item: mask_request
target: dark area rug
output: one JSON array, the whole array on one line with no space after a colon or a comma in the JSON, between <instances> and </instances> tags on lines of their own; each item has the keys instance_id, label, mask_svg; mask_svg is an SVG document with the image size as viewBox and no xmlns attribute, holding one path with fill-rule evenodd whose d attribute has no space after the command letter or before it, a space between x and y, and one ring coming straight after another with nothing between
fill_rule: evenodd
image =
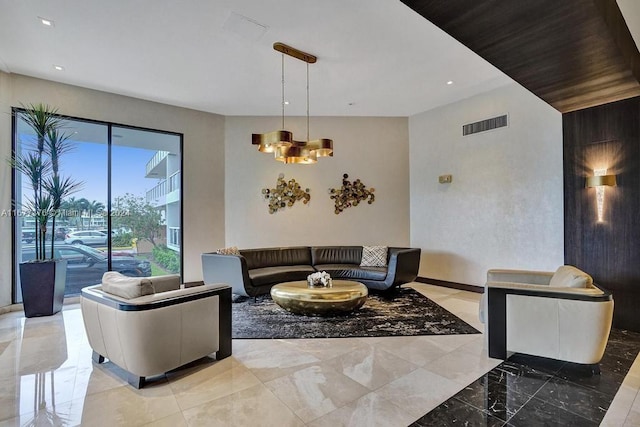
<instances>
[{"instance_id":1,"label":"dark area rug","mask_svg":"<svg viewBox=\"0 0 640 427\"><path fill-rule=\"evenodd\" d=\"M258 296L255 302L253 298L242 298L232 304L232 326L233 338L263 338L268 339L361 337L404 336L430 335L475 334L480 332L459 318L411 288L401 288L389 295L379 294L370 294L364 306L349 315L326 317L311 317L289 313L274 303L269 295Z\"/></svg>"}]
</instances>

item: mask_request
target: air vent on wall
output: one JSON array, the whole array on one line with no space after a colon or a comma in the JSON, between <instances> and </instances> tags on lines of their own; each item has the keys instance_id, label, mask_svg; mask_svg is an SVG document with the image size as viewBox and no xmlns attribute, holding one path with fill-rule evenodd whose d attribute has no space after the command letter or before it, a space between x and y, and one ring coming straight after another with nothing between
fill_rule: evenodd
<instances>
[{"instance_id":1,"label":"air vent on wall","mask_svg":"<svg viewBox=\"0 0 640 427\"><path fill-rule=\"evenodd\" d=\"M505 115L499 116L492 118L468 124L463 125L463 136L465 136L477 133L508 126L508 117L505 113Z\"/></svg>"}]
</instances>

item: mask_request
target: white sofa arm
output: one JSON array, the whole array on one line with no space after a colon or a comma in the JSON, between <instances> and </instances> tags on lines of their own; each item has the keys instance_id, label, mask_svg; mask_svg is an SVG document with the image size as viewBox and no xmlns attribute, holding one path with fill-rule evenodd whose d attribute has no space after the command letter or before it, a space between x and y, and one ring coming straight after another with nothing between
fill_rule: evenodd
<instances>
[{"instance_id":1,"label":"white sofa arm","mask_svg":"<svg viewBox=\"0 0 640 427\"><path fill-rule=\"evenodd\" d=\"M548 285L554 273L554 272L535 271L523 270L497 269L492 269L487 271L487 282L501 282L522 283L542 285Z\"/></svg>"},{"instance_id":2,"label":"white sofa arm","mask_svg":"<svg viewBox=\"0 0 640 427\"><path fill-rule=\"evenodd\" d=\"M549 293L558 294L558 298L563 295L569 298L573 295L589 295L596 296L605 294L605 292L594 286L586 288L554 287L546 285L510 282L486 282L486 288L493 288L519 290L525 290L529 293L543 295Z\"/></svg>"}]
</instances>

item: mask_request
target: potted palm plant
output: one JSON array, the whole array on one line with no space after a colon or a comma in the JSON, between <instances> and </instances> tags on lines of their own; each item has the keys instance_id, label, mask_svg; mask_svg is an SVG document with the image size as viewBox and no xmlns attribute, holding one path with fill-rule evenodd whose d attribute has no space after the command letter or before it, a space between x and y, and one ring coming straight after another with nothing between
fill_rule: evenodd
<instances>
[{"instance_id":1,"label":"potted palm plant","mask_svg":"<svg viewBox=\"0 0 640 427\"><path fill-rule=\"evenodd\" d=\"M14 152L10 160L13 167L25 177L32 192L20 208L27 211L35 219L34 259L20 264L19 269L25 316L30 317L51 315L60 311L62 307L66 277L66 260L54 258L55 224L63 198L80 190L83 184L60 174L60 158L73 148L69 136L62 131L63 120L57 113L57 109L44 104L29 104L16 112L35 134L35 141L25 143L24 149L19 152ZM52 241L47 246L47 235L50 231Z\"/></svg>"}]
</instances>

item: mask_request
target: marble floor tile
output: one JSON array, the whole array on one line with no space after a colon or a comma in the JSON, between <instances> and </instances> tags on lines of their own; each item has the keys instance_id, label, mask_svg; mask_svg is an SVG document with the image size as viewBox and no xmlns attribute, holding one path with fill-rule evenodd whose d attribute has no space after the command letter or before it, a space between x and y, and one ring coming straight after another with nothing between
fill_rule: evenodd
<instances>
[{"instance_id":1,"label":"marble floor tile","mask_svg":"<svg viewBox=\"0 0 640 427\"><path fill-rule=\"evenodd\" d=\"M446 354L452 350L448 345L440 345L427 337L419 336L417 337L390 337L375 344L375 347L386 351L416 365L421 366Z\"/></svg>"},{"instance_id":2,"label":"marble floor tile","mask_svg":"<svg viewBox=\"0 0 640 427\"><path fill-rule=\"evenodd\" d=\"M150 427L187 427L188 425L182 413L183 412L179 412L166 417L143 425Z\"/></svg>"},{"instance_id":3,"label":"marble floor tile","mask_svg":"<svg viewBox=\"0 0 640 427\"><path fill-rule=\"evenodd\" d=\"M368 348L376 342L376 338L361 338L363 339L351 338L334 338L312 339L304 339L286 340L286 343L299 350L312 355L321 360L327 360L359 349Z\"/></svg>"},{"instance_id":4,"label":"marble floor tile","mask_svg":"<svg viewBox=\"0 0 640 427\"><path fill-rule=\"evenodd\" d=\"M153 422L180 412L177 402L170 388L165 383L139 390L134 389L128 385L87 396L86 398L77 400L72 402L70 415L81 414L81 421L82 425L101 426L132 425L142 425Z\"/></svg>"},{"instance_id":5,"label":"marble floor tile","mask_svg":"<svg viewBox=\"0 0 640 427\"><path fill-rule=\"evenodd\" d=\"M628 387L623 383L615 396L600 425L603 427L618 427L623 425L638 394L638 388L634 387Z\"/></svg>"},{"instance_id":6,"label":"marble floor tile","mask_svg":"<svg viewBox=\"0 0 640 427\"><path fill-rule=\"evenodd\" d=\"M456 399L450 399L434 410L414 422L410 427L431 427L435 426L442 427L466 425L467 426L479 426L496 427L504 425L504 421L491 415L486 412L465 403Z\"/></svg>"},{"instance_id":7,"label":"marble floor tile","mask_svg":"<svg viewBox=\"0 0 640 427\"><path fill-rule=\"evenodd\" d=\"M598 426L599 423L583 418L543 400L539 400L534 397L510 419L507 425L515 427L542 426L593 427Z\"/></svg>"},{"instance_id":8,"label":"marble floor tile","mask_svg":"<svg viewBox=\"0 0 640 427\"><path fill-rule=\"evenodd\" d=\"M418 368L417 366L384 350L374 347L372 348L365 348L356 350L352 352L329 360L325 362L326 365L356 381L371 390L374 390Z\"/></svg>"},{"instance_id":9,"label":"marble floor tile","mask_svg":"<svg viewBox=\"0 0 640 427\"><path fill-rule=\"evenodd\" d=\"M266 386L300 418L305 422L311 421L361 397L370 392L367 388L346 376L324 365L315 365L265 383Z\"/></svg>"},{"instance_id":10,"label":"marble floor tile","mask_svg":"<svg viewBox=\"0 0 640 427\"><path fill-rule=\"evenodd\" d=\"M479 335L473 340L468 343L458 347L458 350L467 352L473 354L477 356L488 357L487 344L484 335Z\"/></svg>"},{"instance_id":11,"label":"marble floor tile","mask_svg":"<svg viewBox=\"0 0 640 427\"><path fill-rule=\"evenodd\" d=\"M239 361L253 372L261 381L265 382L291 373L316 363L320 362L320 359L306 352L297 349L284 342L279 343L269 343L262 348L258 347L239 354L234 354L234 358Z\"/></svg>"},{"instance_id":12,"label":"marble floor tile","mask_svg":"<svg viewBox=\"0 0 640 427\"><path fill-rule=\"evenodd\" d=\"M459 391L461 386L457 383L434 373L422 369L418 369L380 388L375 392L378 397L406 410L414 419L419 417L425 413L425 409L428 411L436 407L454 394Z\"/></svg>"},{"instance_id":13,"label":"marble floor tile","mask_svg":"<svg viewBox=\"0 0 640 427\"><path fill-rule=\"evenodd\" d=\"M465 334L461 335L439 335L425 336L424 339L430 341L435 344L450 352L473 342L477 341L477 339L483 335L480 334Z\"/></svg>"},{"instance_id":14,"label":"marble floor tile","mask_svg":"<svg viewBox=\"0 0 640 427\"><path fill-rule=\"evenodd\" d=\"M372 392L353 402L307 424L312 427L405 427L413 421L414 417L401 408L395 405L384 398L379 396L376 392Z\"/></svg>"},{"instance_id":15,"label":"marble floor tile","mask_svg":"<svg viewBox=\"0 0 640 427\"><path fill-rule=\"evenodd\" d=\"M615 396L621 383L624 379L624 375L617 373L613 373L609 370L603 369L600 375L592 375L590 366L586 367L572 364L567 364L557 372L556 376L576 384L596 390L600 393L607 394L611 396Z\"/></svg>"},{"instance_id":16,"label":"marble floor tile","mask_svg":"<svg viewBox=\"0 0 640 427\"><path fill-rule=\"evenodd\" d=\"M562 379L553 377L535 394L535 397L563 409L598 423L602 420L611 402L611 397L605 395L597 391L588 389L584 387Z\"/></svg>"},{"instance_id":17,"label":"marble floor tile","mask_svg":"<svg viewBox=\"0 0 640 427\"><path fill-rule=\"evenodd\" d=\"M183 414L189 426L193 427L197 426L224 427L237 426L241 427L250 426L268 426L291 427L303 426L304 424L289 408L272 394L264 384L260 384L227 396L217 399L184 411Z\"/></svg>"},{"instance_id":18,"label":"marble floor tile","mask_svg":"<svg viewBox=\"0 0 640 427\"><path fill-rule=\"evenodd\" d=\"M0 427L33 426L77 426L82 424L82 409L81 405L73 405L73 402L67 402L55 406L55 410L47 408L40 408L33 412L22 414L10 419L0 421Z\"/></svg>"},{"instance_id":19,"label":"marble floor tile","mask_svg":"<svg viewBox=\"0 0 640 427\"><path fill-rule=\"evenodd\" d=\"M108 362L103 364L86 367L79 367L76 372L76 382L74 390L74 399L80 398L92 394L98 393L115 388L120 387L127 384L127 374L123 369L112 363Z\"/></svg>"},{"instance_id":20,"label":"marble floor tile","mask_svg":"<svg viewBox=\"0 0 640 427\"><path fill-rule=\"evenodd\" d=\"M488 380L488 376L483 376L466 387L454 396L454 398L470 405L506 422L531 399L531 396L519 393L512 390L502 384Z\"/></svg>"},{"instance_id":21,"label":"marble floor tile","mask_svg":"<svg viewBox=\"0 0 640 427\"><path fill-rule=\"evenodd\" d=\"M0 343L5 344L5 345L18 338L22 330L21 322L13 321L11 322L5 322L5 326L0 326ZM3 353L6 346L1 347L0 355Z\"/></svg>"},{"instance_id":22,"label":"marble floor tile","mask_svg":"<svg viewBox=\"0 0 640 427\"><path fill-rule=\"evenodd\" d=\"M624 426L640 426L640 393L638 393L624 421Z\"/></svg>"},{"instance_id":23,"label":"marble floor tile","mask_svg":"<svg viewBox=\"0 0 640 427\"><path fill-rule=\"evenodd\" d=\"M184 410L237 392L251 387L260 384L260 380L247 368L238 362L232 357L219 361L212 360L196 364L185 369L180 369L167 374L167 378L180 408Z\"/></svg>"},{"instance_id":24,"label":"marble floor tile","mask_svg":"<svg viewBox=\"0 0 640 427\"><path fill-rule=\"evenodd\" d=\"M544 384L552 378L552 376L529 367L506 361L501 364L483 376L489 381L499 384L503 387L521 394L532 396L540 390Z\"/></svg>"},{"instance_id":25,"label":"marble floor tile","mask_svg":"<svg viewBox=\"0 0 640 427\"><path fill-rule=\"evenodd\" d=\"M232 353L236 356L248 353L255 350L261 350L274 344L271 341L265 342L265 340L257 339L232 339Z\"/></svg>"},{"instance_id":26,"label":"marble floor tile","mask_svg":"<svg viewBox=\"0 0 640 427\"><path fill-rule=\"evenodd\" d=\"M472 382L502 362L501 360L493 359L461 351L455 351L426 364L424 368L454 381L464 387Z\"/></svg>"}]
</instances>

